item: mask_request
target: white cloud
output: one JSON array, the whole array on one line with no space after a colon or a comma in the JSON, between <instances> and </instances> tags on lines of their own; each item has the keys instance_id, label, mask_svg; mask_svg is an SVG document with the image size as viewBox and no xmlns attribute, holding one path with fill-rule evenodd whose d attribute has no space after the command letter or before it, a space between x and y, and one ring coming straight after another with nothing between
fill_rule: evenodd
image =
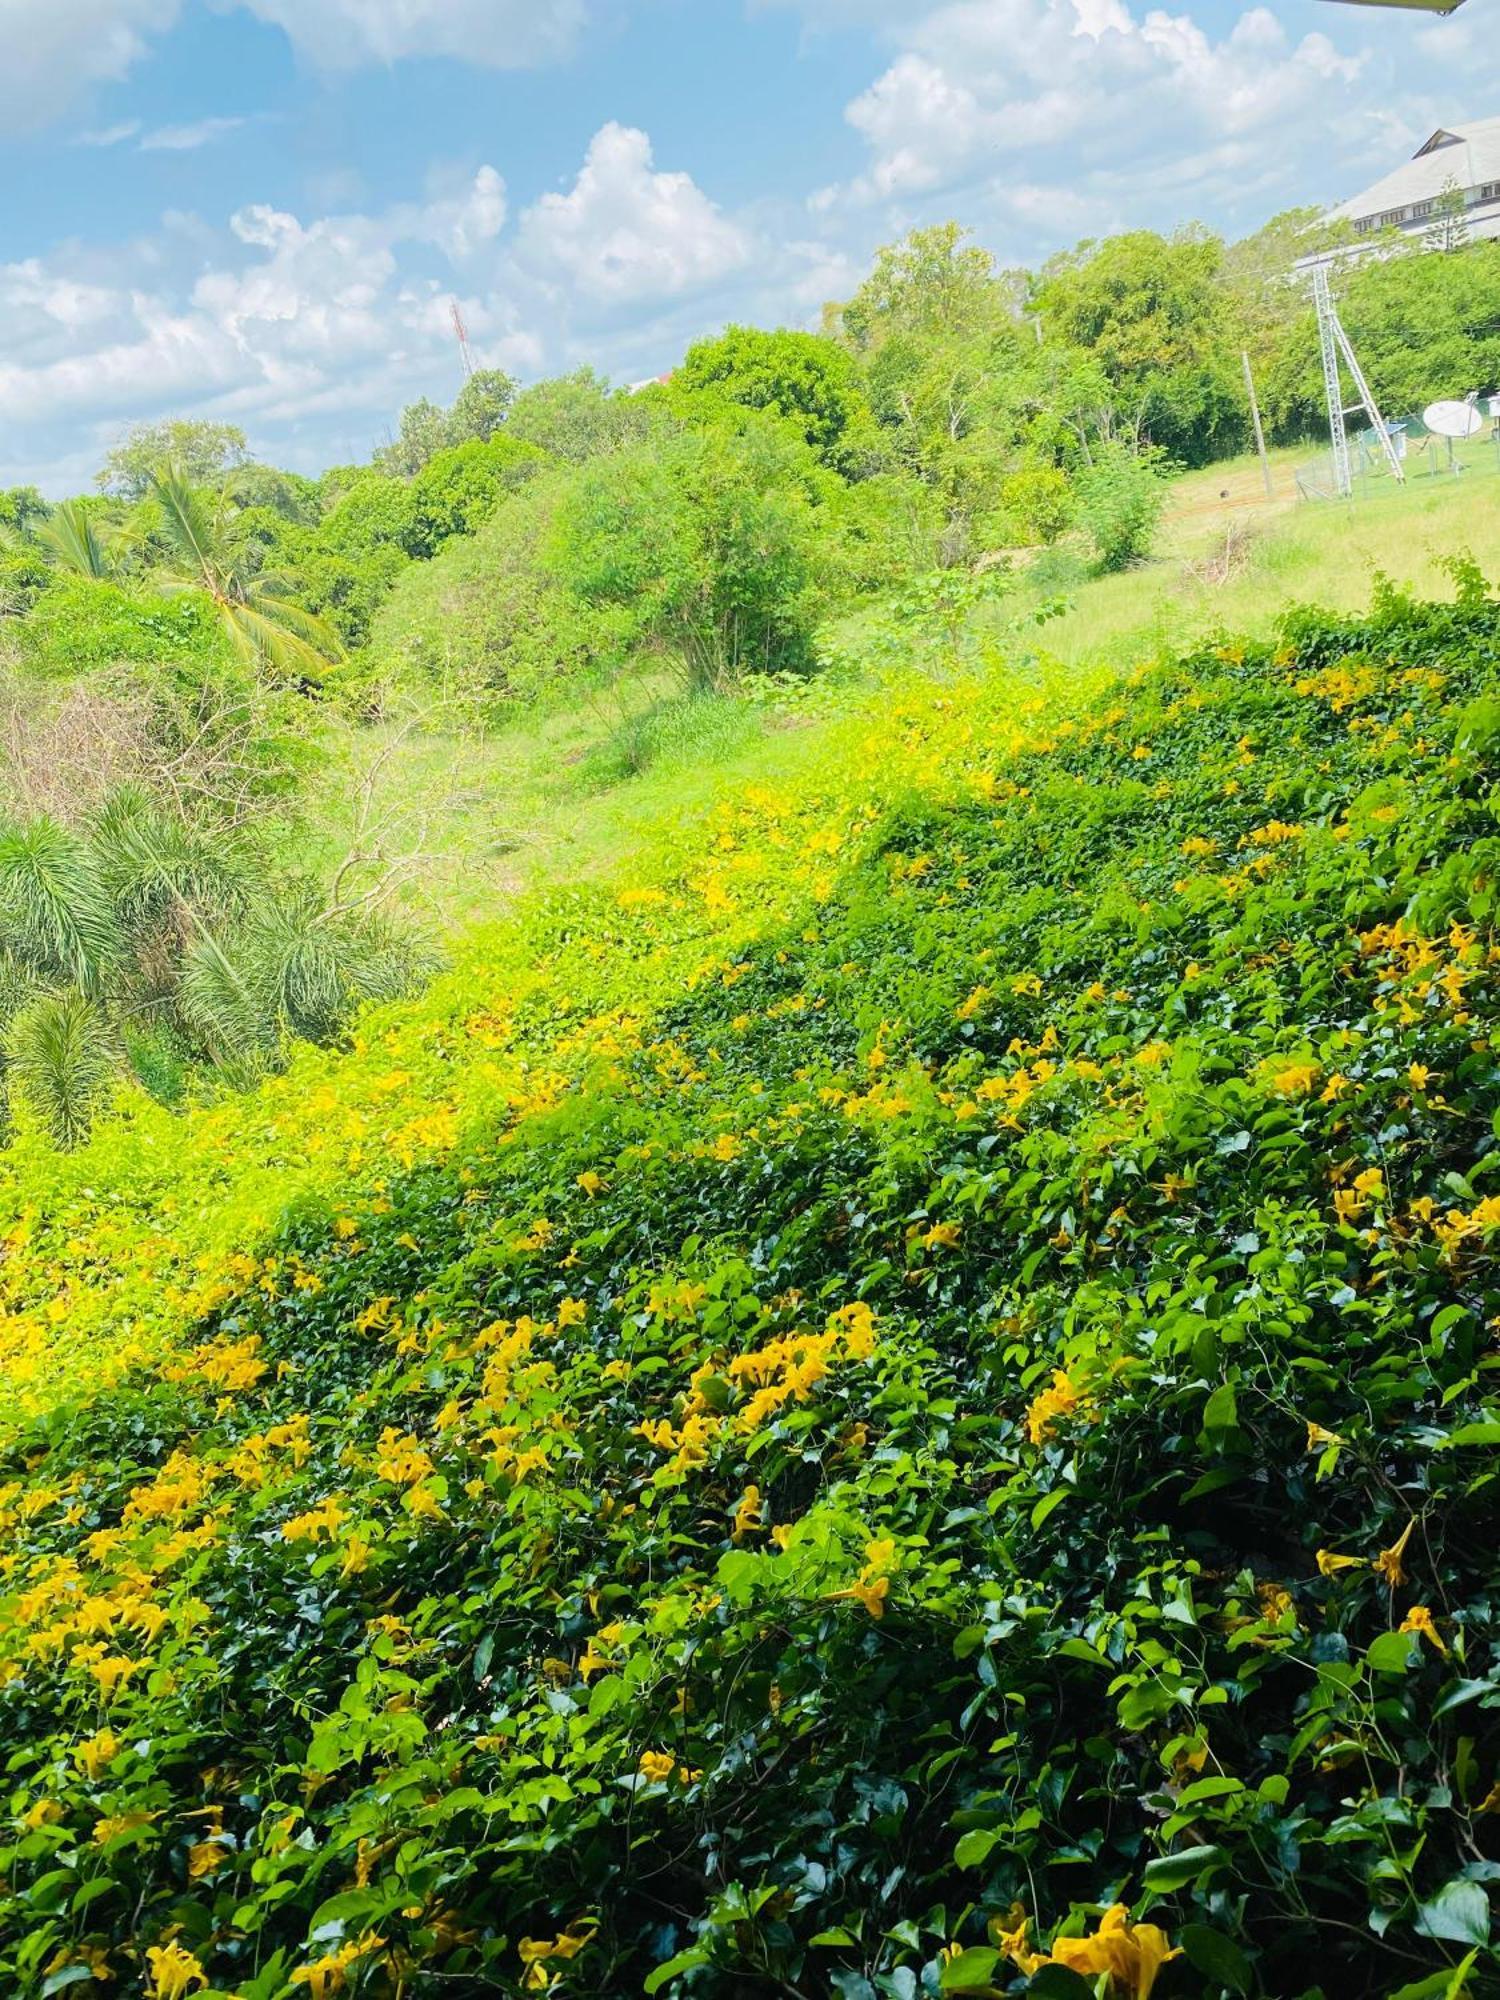
<instances>
[{"instance_id":1,"label":"white cloud","mask_svg":"<svg viewBox=\"0 0 1500 2000\"><path fill-rule=\"evenodd\" d=\"M0 68L0 127L8 136L42 127L92 87L124 78L144 51L150 38L172 26L179 15L181 0L0 0L0 26L4 31L4 61Z\"/></svg>"},{"instance_id":2,"label":"white cloud","mask_svg":"<svg viewBox=\"0 0 1500 2000\"><path fill-rule=\"evenodd\" d=\"M214 0L226 12L239 8L284 32L301 58L320 69L341 70L423 56L450 57L476 66L500 69L525 68L559 60L570 54L587 19L589 0ZM4 64L0 68L0 129L10 136L44 127L96 87L123 80L155 40L177 24L186 0L0 0L0 26L5 38ZM108 145L136 135L138 123L129 132L118 126L83 142Z\"/></svg>"},{"instance_id":3,"label":"white cloud","mask_svg":"<svg viewBox=\"0 0 1500 2000\"><path fill-rule=\"evenodd\" d=\"M129 119L104 128L80 133L73 143L92 148L109 149L135 138L142 132L142 122L137 119Z\"/></svg>"},{"instance_id":4,"label":"white cloud","mask_svg":"<svg viewBox=\"0 0 1500 2000\"><path fill-rule=\"evenodd\" d=\"M139 150L143 152L184 152L195 151L245 126L250 121L240 116L211 116L189 123L158 128L144 134L139 140Z\"/></svg>"},{"instance_id":5,"label":"white cloud","mask_svg":"<svg viewBox=\"0 0 1500 2000\"><path fill-rule=\"evenodd\" d=\"M845 112L870 155L862 174L813 198L815 213L945 195L1002 218L1046 210L1038 195L1055 182L1061 215L1086 197L1099 227L1114 226L1166 173L1183 217L1198 209L1306 198L1305 166L1328 135L1330 104L1345 105L1368 67L1367 52L1343 53L1321 29L1293 38L1269 7L1251 6L1216 40L1190 15L1154 8L1135 14L1125 0L951 0L903 29L901 52ZM1023 176L1031 191L1023 205L1017 183Z\"/></svg>"},{"instance_id":6,"label":"white cloud","mask_svg":"<svg viewBox=\"0 0 1500 2000\"><path fill-rule=\"evenodd\" d=\"M236 0L258 18L283 29L302 57L323 68L344 69L416 56L448 56L482 67L523 68L563 58L570 52L586 17L585 0Z\"/></svg>"},{"instance_id":7,"label":"white cloud","mask_svg":"<svg viewBox=\"0 0 1500 2000\"><path fill-rule=\"evenodd\" d=\"M543 277L561 281L587 297L611 304L663 299L699 289L744 266L751 253L751 240L740 226L725 216L686 173L655 171L650 139L644 132L610 122L596 134L570 193L543 195L522 217L522 255Z\"/></svg>"}]
</instances>

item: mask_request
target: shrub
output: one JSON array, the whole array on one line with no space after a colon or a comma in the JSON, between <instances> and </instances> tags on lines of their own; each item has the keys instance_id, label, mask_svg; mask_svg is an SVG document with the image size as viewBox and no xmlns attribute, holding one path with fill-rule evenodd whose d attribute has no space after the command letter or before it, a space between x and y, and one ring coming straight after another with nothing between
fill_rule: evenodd
<instances>
[{"instance_id":1,"label":"shrub","mask_svg":"<svg viewBox=\"0 0 1500 2000\"><path fill-rule=\"evenodd\" d=\"M1117 443L1097 446L1091 461L1076 476L1078 522L1094 549L1100 569L1109 572L1129 567L1149 554L1165 501L1163 486L1152 459Z\"/></svg>"}]
</instances>

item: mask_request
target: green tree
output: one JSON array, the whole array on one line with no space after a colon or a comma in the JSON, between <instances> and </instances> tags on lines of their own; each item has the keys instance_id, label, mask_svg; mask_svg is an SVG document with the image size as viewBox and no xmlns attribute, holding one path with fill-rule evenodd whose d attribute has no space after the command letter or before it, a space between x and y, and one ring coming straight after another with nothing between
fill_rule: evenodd
<instances>
[{"instance_id":1,"label":"green tree","mask_svg":"<svg viewBox=\"0 0 1500 2000\"><path fill-rule=\"evenodd\" d=\"M878 459L879 439L855 361L848 350L827 337L800 331L769 331L733 325L721 336L691 347L671 383L677 395L720 397L744 408L769 412L787 421L824 462L847 476L871 469Z\"/></svg>"},{"instance_id":2,"label":"green tree","mask_svg":"<svg viewBox=\"0 0 1500 2000\"><path fill-rule=\"evenodd\" d=\"M160 513L160 539L164 555L154 580L162 590L200 593L214 605L227 640L241 659L279 678L320 678L341 650L336 635L324 621L292 600L286 579L268 572L252 573L227 532L227 515L223 495L213 507L195 490L180 467L170 464L152 474L151 491Z\"/></svg>"},{"instance_id":3,"label":"green tree","mask_svg":"<svg viewBox=\"0 0 1500 2000\"><path fill-rule=\"evenodd\" d=\"M515 394L516 384L501 370L481 370L469 377L452 407L446 409L424 397L403 410L396 439L375 454L377 469L403 479L415 476L440 451L472 441L488 441L502 425Z\"/></svg>"},{"instance_id":4,"label":"green tree","mask_svg":"<svg viewBox=\"0 0 1500 2000\"><path fill-rule=\"evenodd\" d=\"M1018 313L1025 293L1020 274L1000 272L990 252L967 240L969 233L954 221L913 231L900 243L879 249L873 271L850 301L825 308L825 329L846 341L858 353L866 354L901 334L924 341L980 331Z\"/></svg>"},{"instance_id":5,"label":"green tree","mask_svg":"<svg viewBox=\"0 0 1500 2000\"><path fill-rule=\"evenodd\" d=\"M96 508L83 500L70 500L60 504L35 530L35 540L58 566L77 576L94 580L106 580L116 575L119 565L111 540Z\"/></svg>"},{"instance_id":6,"label":"green tree","mask_svg":"<svg viewBox=\"0 0 1500 2000\"><path fill-rule=\"evenodd\" d=\"M1224 254L1221 240L1195 227L1168 238L1143 230L1084 245L1052 261L1042 273L1035 293L1046 335L1090 357L1110 384L1114 406L1111 430L1146 437L1186 463L1201 464L1241 447L1246 428L1233 329L1220 280Z\"/></svg>"},{"instance_id":7,"label":"green tree","mask_svg":"<svg viewBox=\"0 0 1500 2000\"><path fill-rule=\"evenodd\" d=\"M46 520L52 511L50 504L33 485L0 490L0 528L8 529L22 536L32 533L38 525Z\"/></svg>"},{"instance_id":8,"label":"green tree","mask_svg":"<svg viewBox=\"0 0 1500 2000\"><path fill-rule=\"evenodd\" d=\"M416 560L430 559L447 539L459 534L472 534L493 510L504 494L533 475L544 461L541 452L506 433L449 447L435 454L409 487L409 520L400 542L406 553Z\"/></svg>"},{"instance_id":9,"label":"green tree","mask_svg":"<svg viewBox=\"0 0 1500 2000\"><path fill-rule=\"evenodd\" d=\"M777 424L748 420L742 429L703 430L674 440L663 449L625 451L587 466L563 499L543 556L559 585L600 616L621 662L639 647L652 647L677 662L692 687L715 688L746 672L804 669L809 664L817 605L816 584L823 560L815 517L816 461Z\"/></svg>"},{"instance_id":10,"label":"green tree","mask_svg":"<svg viewBox=\"0 0 1500 2000\"><path fill-rule=\"evenodd\" d=\"M574 464L643 439L655 429L663 428L662 414L653 399L610 388L605 379L587 367L572 374L539 382L518 393L505 425L509 436L532 444L556 457Z\"/></svg>"},{"instance_id":11,"label":"green tree","mask_svg":"<svg viewBox=\"0 0 1500 2000\"><path fill-rule=\"evenodd\" d=\"M1445 253L1465 247L1471 241L1465 193L1453 175L1449 174L1434 202L1429 225L1423 236L1427 250Z\"/></svg>"},{"instance_id":12,"label":"green tree","mask_svg":"<svg viewBox=\"0 0 1500 2000\"><path fill-rule=\"evenodd\" d=\"M135 426L110 450L95 481L104 491L128 502L139 501L151 491L156 470L165 464L176 464L193 486L217 487L248 459L246 434L237 426L200 420L172 420Z\"/></svg>"}]
</instances>

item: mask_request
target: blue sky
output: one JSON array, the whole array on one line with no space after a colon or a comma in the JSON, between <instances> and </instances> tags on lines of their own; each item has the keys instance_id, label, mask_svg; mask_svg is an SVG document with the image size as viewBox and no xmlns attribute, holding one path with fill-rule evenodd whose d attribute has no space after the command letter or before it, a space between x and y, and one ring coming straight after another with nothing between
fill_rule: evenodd
<instances>
[{"instance_id":1,"label":"blue sky","mask_svg":"<svg viewBox=\"0 0 1500 2000\"><path fill-rule=\"evenodd\" d=\"M1235 233L1294 203L1340 198L1399 161L1435 124L1500 113L1500 37L1484 33L1485 0L1449 21L1300 0L1267 6L1200 0L1175 13L1126 0L333 0L0 0L8 60L0 81L0 177L13 194L0 215L0 483L33 479L54 493L85 486L108 444L130 423L181 412L240 422L260 455L307 470L369 454L406 400L457 388L448 301L461 299L481 356L529 379L589 362L622 381L664 370L692 339L735 318L811 325L823 300L849 291L877 246L916 224L955 215L1006 262L1033 262L1087 234L1198 219Z\"/></svg>"}]
</instances>

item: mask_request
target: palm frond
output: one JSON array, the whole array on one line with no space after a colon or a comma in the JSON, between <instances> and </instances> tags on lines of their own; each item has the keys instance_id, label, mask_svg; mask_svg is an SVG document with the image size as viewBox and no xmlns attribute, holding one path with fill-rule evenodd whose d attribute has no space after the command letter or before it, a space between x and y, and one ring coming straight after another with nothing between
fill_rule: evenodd
<instances>
[{"instance_id":1,"label":"palm frond","mask_svg":"<svg viewBox=\"0 0 1500 2000\"><path fill-rule=\"evenodd\" d=\"M77 989L40 997L21 1009L11 1021L6 1039L9 1076L46 1127L56 1145L69 1150L86 1139L115 1069L105 1017L95 1002Z\"/></svg>"},{"instance_id":2,"label":"palm frond","mask_svg":"<svg viewBox=\"0 0 1500 2000\"><path fill-rule=\"evenodd\" d=\"M111 549L91 511L81 502L72 499L57 506L49 519L36 529L36 539L57 565L79 576L94 580L106 580L114 574L115 565Z\"/></svg>"},{"instance_id":3,"label":"palm frond","mask_svg":"<svg viewBox=\"0 0 1500 2000\"><path fill-rule=\"evenodd\" d=\"M179 465L170 462L156 469L151 476L151 492L161 511L161 533L180 570L217 598L221 593L221 581L215 559L215 526L202 500Z\"/></svg>"},{"instance_id":4,"label":"palm frond","mask_svg":"<svg viewBox=\"0 0 1500 2000\"><path fill-rule=\"evenodd\" d=\"M18 828L0 829L0 937L17 956L45 975L66 978L91 995L101 990L120 943L114 912L87 847L78 836L44 815Z\"/></svg>"},{"instance_id":5,"label":"palm frond","mask_svg":"<svg viewBox=\"0 0 1500 2000\"><path fill-rule=\"evenodd\" d=\"M191 943L184 957L180 994L181 1011L189 1028L220 1066L262 1066L274 1058L279 1040L279 1025L273 993L269 991L253 956L233 955L212 933L205 931Z\"/></svg>"},{"instance_id":6,"label":"palm frond","mask_svg":"<svg viewBox=\"0 0 1500 2000\"><path fill-rule=\"evenodd\" d=\"M135 936L162 918L174 904L193 910L222 911L232 903L238 891L239 862L232 848L212 843L181 821L162 811L143 789L127 785L113 792L90 824L90 845L102 884L126 933Z\"/></svg>"},{"instance_id":7,"label":"palm frond","mask_svg":"<svg viewBox=\"0 0 1500 2000\"><path fill-rule=\"evenodd\" d=\"M321 678L332 662L343 655L337 636L321 619L283 600L253 590L246 599L219 603L222 620L235 650L249 663L269 669L284 678Z\"/></svg>"}]
</instances>

